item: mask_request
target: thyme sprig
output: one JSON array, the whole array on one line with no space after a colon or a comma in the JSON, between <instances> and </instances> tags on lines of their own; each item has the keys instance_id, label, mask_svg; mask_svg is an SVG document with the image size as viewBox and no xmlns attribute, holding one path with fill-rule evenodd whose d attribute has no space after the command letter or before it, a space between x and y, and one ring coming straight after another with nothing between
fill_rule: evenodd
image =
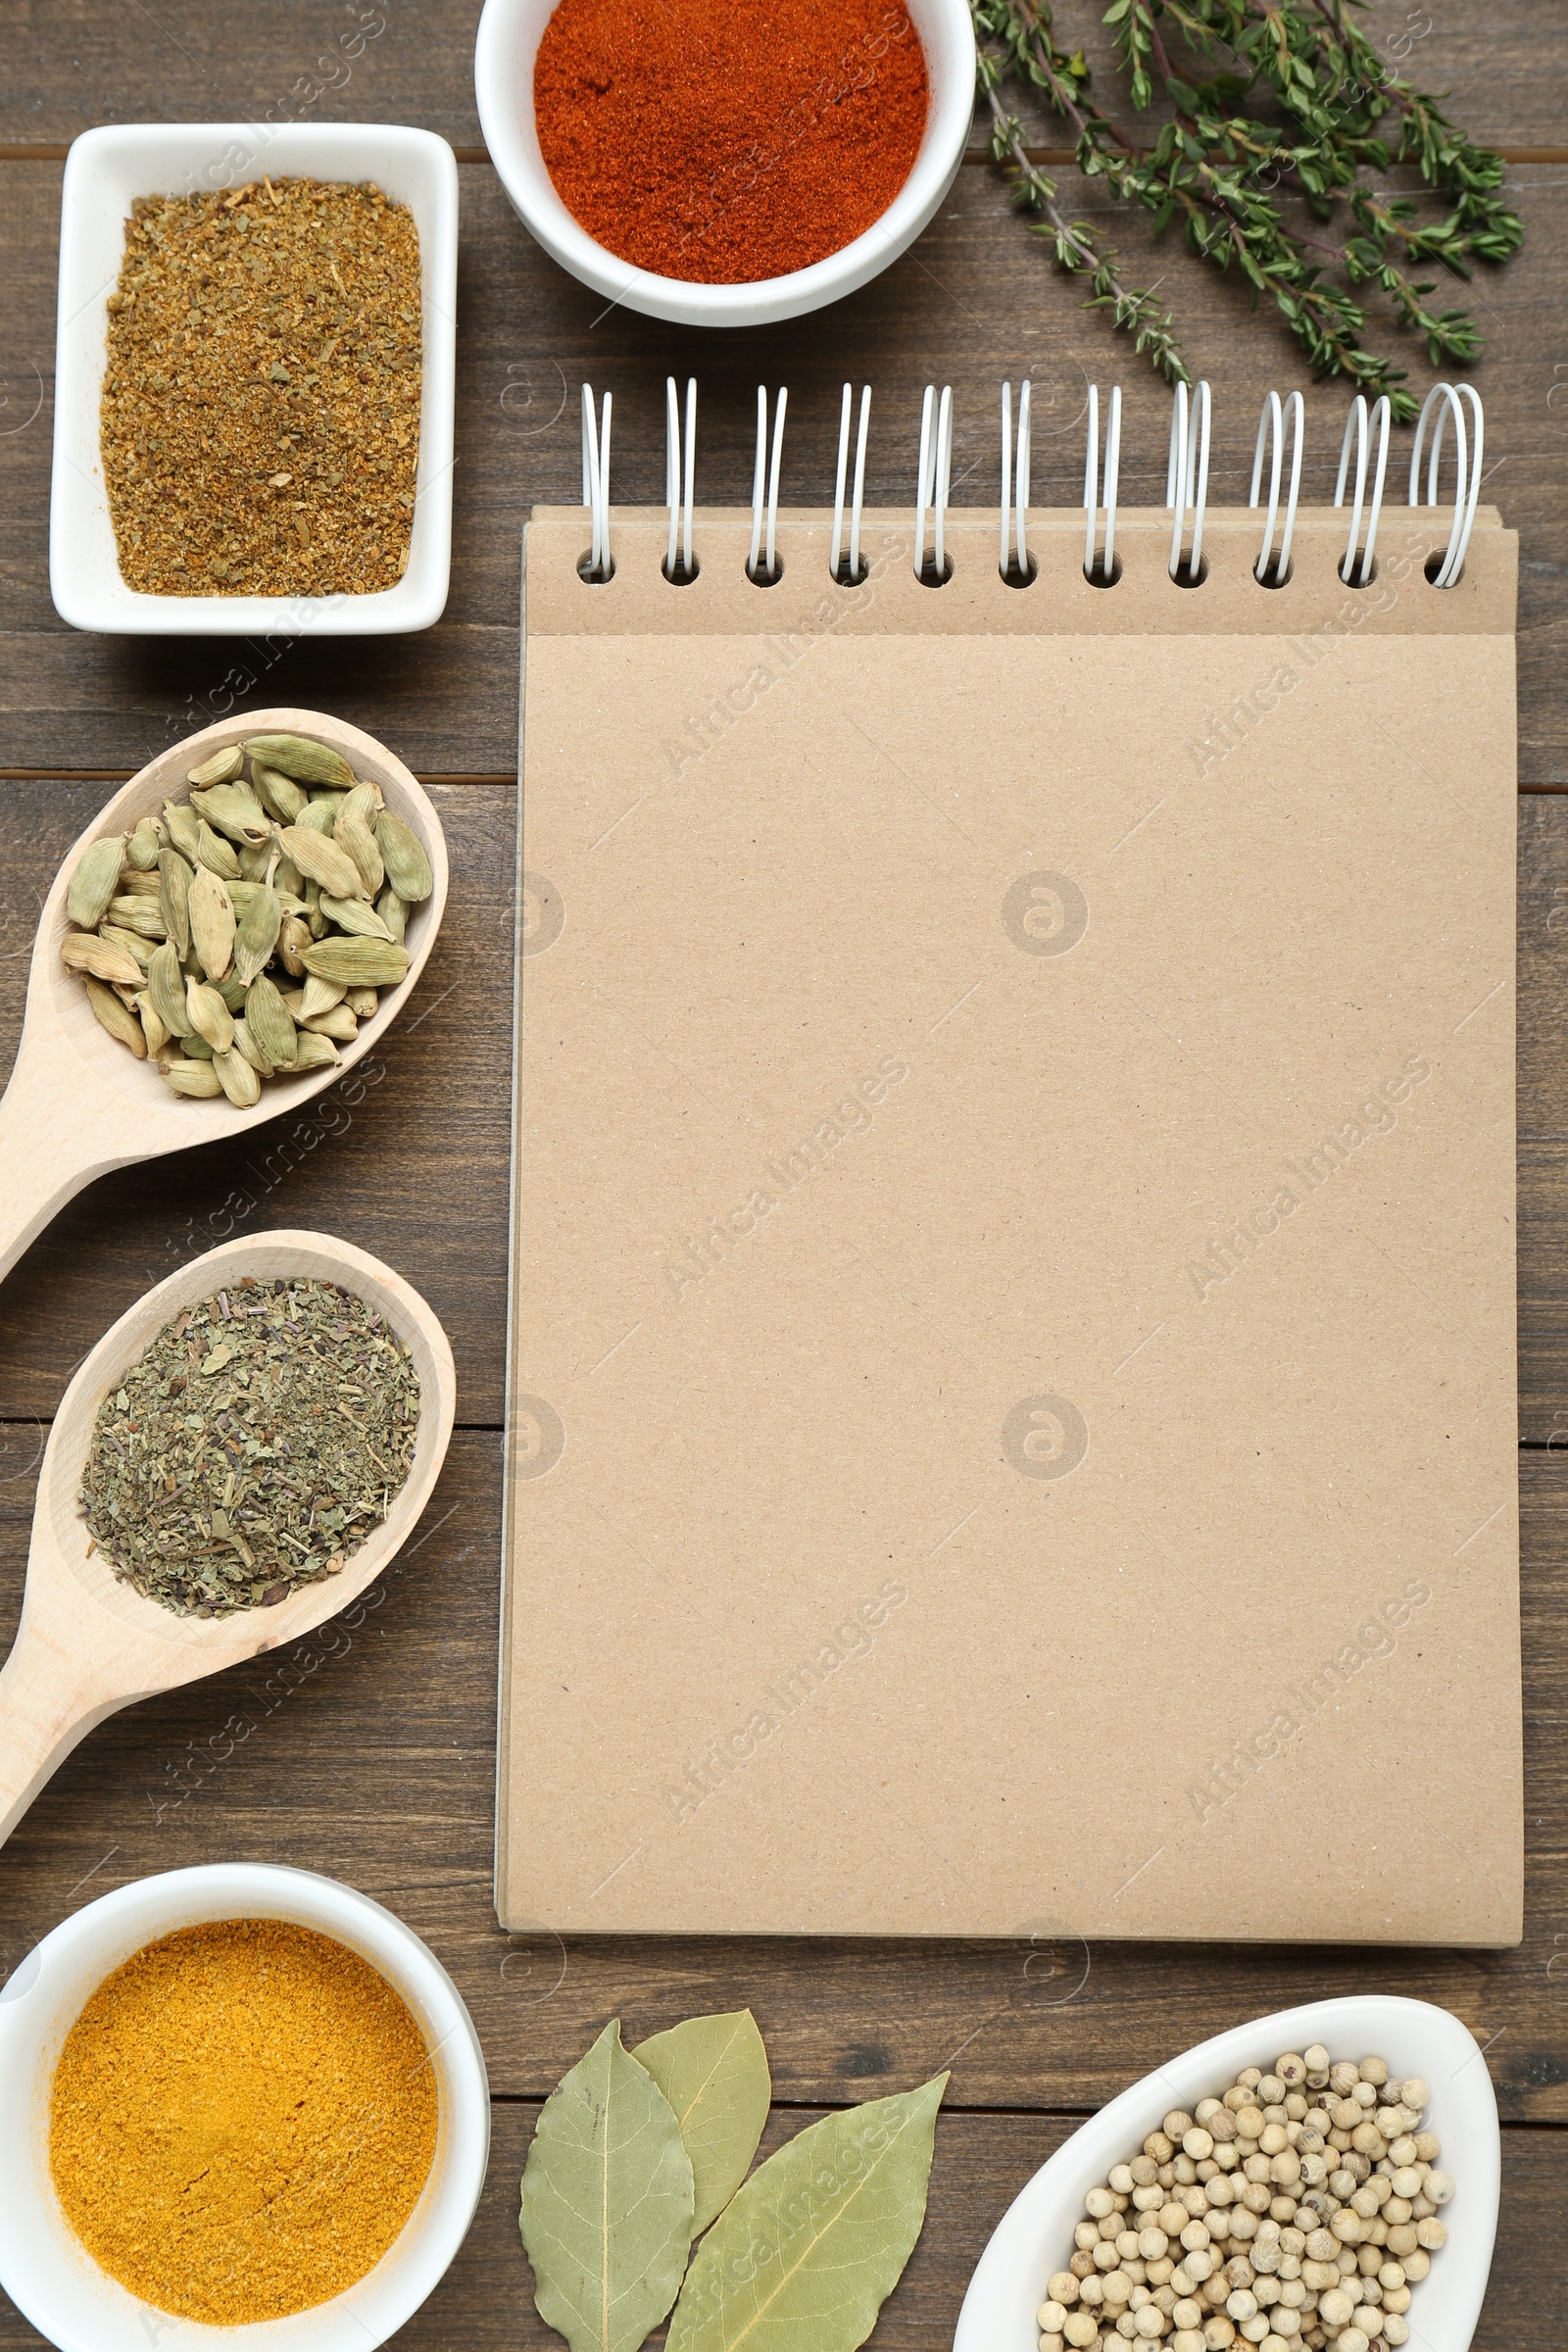
<instances>
[{"instance_id":1,"label":"thyme sprig","mask_svg":"<svg viewBox=\"0 0 1568 2352\"><path fill-rule=\"evenodd\" d=\"M1467 364L1479 356L1483 336L1467 310L1429 305L1439 280L1419 273L1435 264L1464 281L1477 261L1502 263L1521 245L1524 225L1502 200L1503 160L1454 127L1434 98L1396 75L1348 13L1366 0L1113 0L1106 14L1135 113L1145 113L1162 93L1174 110L1146 145L1101 108L1082 50L1068 52L1056 37L1053 0L969 0L979 40L979 88L992 117L991 152L1060 267L1090 279L1089 307L1104 308L1167 381L1191 381L1170 313L1126 280L1117 254L1061 210L1055 181L1029 156L1019 123L1002 96L1008 81L1038 89L1071 127L1078 169L1152 214L1157 233L1177 220L1192 251L1272 300L1318 374L1343 376L1370 396L1386 393L1400 422L1417 412L1404 370L1366 347L1362 288L1379 288L1397 321L1423 338L1431 365ZM1378 186L1376 176L1414 164L1436 218L1414 196ZM1282 206L1284 196L1299 198L1322 237L1290 223Z\"/></svg>"}]
</instances>

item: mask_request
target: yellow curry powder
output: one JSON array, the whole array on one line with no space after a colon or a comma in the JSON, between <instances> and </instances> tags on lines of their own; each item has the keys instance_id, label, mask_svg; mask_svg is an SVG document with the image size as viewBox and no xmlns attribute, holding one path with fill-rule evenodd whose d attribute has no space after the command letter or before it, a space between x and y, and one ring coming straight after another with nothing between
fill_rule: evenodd
<instances>
[{"instance_id":1,"label":"yellow curry powder","mask_svg":"<svg viewBox=\"0 0 1568 2352\"><path fill-rule=\"evenodd\" d=\"M70 2224L97 2262L130 2291L171 2314L229 2326L280 2317L327 2300L362 2278L396 2239L416 2203L432 2164L438 2096L424 2040L406 2003L375 1970L340 1943L287 1922L240 1920L185 1929L145 1946L105 1980L68 2034L51 2089L50 2162L54 2182Z\"/></svg>"}]
</instances>

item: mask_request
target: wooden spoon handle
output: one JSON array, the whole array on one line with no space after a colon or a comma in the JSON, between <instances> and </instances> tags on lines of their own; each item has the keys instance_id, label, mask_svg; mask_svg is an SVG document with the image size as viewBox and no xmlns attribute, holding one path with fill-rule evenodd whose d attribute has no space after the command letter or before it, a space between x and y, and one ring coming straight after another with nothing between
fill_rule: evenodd
<instances>
[{"instance_id":1,"label":"wooden spoon handle","mask_svg":"<svg viewBox=\"0 0 1568 2352\"><path fill-rule=\"evenodd\" d=\"M63 1205L96 1176L136 1153L119 1155L104 1148L96 1117L90 1111L73 1116L67 1078L50 1079L41 1073L24 1043L0 1105L0 1279L7 1273Z\"/></svg>"},{"instance_id":2,"label":"wooden spoon handle","mask_svg":"<svg viewBox=\"0 0 1568 2352\"><path fill-rule=\"evenodd\" d=\"M72 1675L54 1644L30 1632L25 1616L10 1655L0 1673L0 1842L4 1841L52 1774L87 1733L124 1702L119 1696L104 1701L88 1681Z\"/></svg>"}]
</instances>

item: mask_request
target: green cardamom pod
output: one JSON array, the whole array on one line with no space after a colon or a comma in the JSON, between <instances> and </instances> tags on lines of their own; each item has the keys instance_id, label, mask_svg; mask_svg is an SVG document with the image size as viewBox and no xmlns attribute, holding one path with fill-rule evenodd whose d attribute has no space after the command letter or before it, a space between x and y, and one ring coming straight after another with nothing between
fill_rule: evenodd
<instances>
[{"instance_id":1,"label":"green cardamom pod","mask_svg":"<svg viewBox=\"0 0 1568 2352\"><path fill-rule=\"evenodd\" d=\"M303 782L348 789L355 781L349 763L340 754L324 745L294 734L282 733L257 736L247 740L243 748L254 765L259 762Z\"/></svg>"},{"instance_id":2,"label":"green cardamom pod","mask_svg":"<svg viewBox=\"0 0 1568 2352\"><path fill-rule=\"evenodd\" d=\"M295 1018L302 1021L313 1019L343 1002L348 992L344 984L329 981L313 974L306 974L297 1011L291 1006Z\"/></svg>"},{"instance_id":3,"label":"green cardamom pod","mask_svg":"<svg viewBox=\"0 0 1568 2352\"><path fill-rule=\"evenodd\" d=\"M135 1002L148 1054L155 1057L161 1053L169 1042L170 1032L160 1016L148 991L144 990L137 995Z\"/></svg>"},{"instance_id":4,"label":"green cardamom pod","mask_svg":"<svg viewBox=\"0 0 1568 2352\"><path fill-rule=\"evenodd\" d=\"M136 933L105 921L99 928L98 936L126 951L145 972L156 950L157 943Z\"/></svg>"},{"instance_id":5,"label":"green cardamom pod","mask_svg":"<svg viewBox=\"0 0 1568 2352\"><path fill-rule=\"evenodd\" d=\"M410 959L407 950L391 943L363 938L340 937L317 942L303 955L304 969L326 979L343 982L346 987L395 985L407 975Z\"/></svg>"},{"instance_id":6,"label":"green cardamom pod","mask_svg":"<svg viewBox=\"0 0 1568 2352\"><path fill-rule=\"evenodd\" d=\"M303 956L313 937L309 923L297 915L291 913L284 916L280 929L278 945L278 955L285 970L291 977L299 977L304 973Z\"/></svg>"},{"instance_id":7,"label":"green cardamom pod","mask_svg":"<svg viewBox=\"0 0 1568 2352\"><path fill-rule=\"evenodd\" d=\"M372 1016L378 1008L379 1000L377 991L369 987L360 987L348 991L345 999L350 1008L363 1021Z\"/></svg>"},{"instance_id":8,"label":"green cardamom pod","mask_svg":"<svg viewBox=\"0 0 1568 2352\"><path fill-rule=\"evenodd\" d=\"M239 774L243 764L244 754L240 746L236 744L222 747L186 774L189 785L200 787L212 786L225 782Z\"/></svg>"},{"instance_id":9,"label":"green cardamom pod","mask_svg":"<svg viewBox=\"0 0 1568 2352\"><path fill-rule=\"evenodd\" d=\"M259 844L249 844L241 848L238 853L240 879L247 882L260 882L265 880L270 866L278 854L270 829L267 841Z\"/></svg>"},{"instance_id":10,"label":"green cardamom pod","mask_svg":"<svg viewBox=\"0 0 1568 2352\"><path fill-rule=\"evenodd\" d=\"M171 943L155 951L148 968L147 992L157 1015L172 1037L182 1038L189 1034L191 1026L186 1009L185 988L175 949Z\"/></svg>"},{"instance_id":11,"label":"green cardamom pod","mask_svg":"<svg viewBox=\"0 0 1568 2352\"><path fill-rule=\"evenodd\" d=\"M150 815L140 819L127 839L125 851L126 861L133 871L150 872L156 867L163 841L157 819Z\"/></svg>"},{"instance_id":12,"label":"green cardamom pod","mask_svg":"<svg viewBox=\"0 0 1568 2352\"><path fill-rule=\"evenodd\" d=\"M295 1054L295 1025L284 1005L281 995L273 981L264 973L254 981L247 993L244 1017L248 1033L263 1054L274 1066L292 1064Z\"/></svg>"},{"instance_id":13,"label":"green cardamom pod","mask_svg":"<svg viewBox=\"0 0 1568 2352\"><path fill-rule=\"evenodd\" d=\"M196 1031L191 1030L182 1041L183 1051L187 1056L209 1062L213 1058L214 1050L211 1044Z\"/></svg>"},{"instance_id":14,"label":"green cardamom pod","mask_svg":"<svg viewBox=\"0 0 1568 2352\"><path fill-rule=\"evenodd\" d=\"M353 812L351 795L335 821L333 836L335 845L348 852L356 866L364 893L372 900L384 882L383 860L373 832L363 816Z\"/></svg>"},{"instance_id":15,"label":"green cardamom pod","mask_svg":"<svg viewBox=\"0 0 1568 2352\"><path fill-rule=\"evenodd\" d=\"M384 809L375 821L375 835L383 858L386 875L404 901L417 903L428 897L433 889L432 869L423 846L411 827L393 812Z\"/></svg>"},{"instance_id":16,"label":"green cardamom pod","mask_svg":"<svg viewBox=\"0 0 1568 2352\"><path fill-rule=\"evenodd\" d=\"M242 983L235 972L231 972L220 981L214 984L232 1014L243 1010L247 993L246 984Z\"/></svg>"},{"instance_id":17,"label":"green cardamom pod","mask_svg":"<svg viewBox=\"0 0 1568 2352\"><path fill-rule=\"evenodd\" d=\"M156 871L137 870L127 864L121 872L118 888L118 895L157 900L160 889L160 879Z\"/></svg>"},{"instance_id":18,"label":"green cardamom pod","mask_svg":"<svg viewBox=\"0 0 1568 2352\"><path fill-rule=\"evenodd\" d=\"M140 1022L112 988L89 976L85 984L91 1008L100 1024L113 1038L128 1048L137 1058L146 1058L147 1046Z\"/></svg>"},{"instance_id":19,"label":"green cardamom pod","mask_svg":"<svg viewBox=\"0 0 1568 2352\"><path fill-rule=\"evenodd\" d=\"M107 918L119 927L154 941L161 941L168 937L168 927L160 904L142 896L119 897L112 902Z\"/></svg>"},{"instance_id":20,"label":"green cardamom pod","mask_svg":"<svg viewBox=\"0 0 1568 2352\"><path fill-rule=\"evenodd\" d=\"M272 1077L275 1067L257 1043L245 1017L241 1016L235 1019L233 1049L260 1077Z\"/></svg>"},{"instance_id":21,"label":"green cardamom pod","mask_svg":"<svg viewBox=\"0 0 1568 2352\"><path fill-rule=\"evenodd\" d=\"M162 1074L172 1091L181 1098L201 1100L217 1098L221 1090L220 1080L211 1061L182 1059L168 1061L162 1065Z\"/></svg>"},{"instance_id":22,"label":"green cardamom pod","mask_svg":"<svg viewBox=\"0 0 1568 2352\"><path fill-rule=\"evenodd\" d=\"M270 887L258 886L250 902L239 913L234 951L234 964L237 977L248 988L270 959L280 932L283 910L276 895Z\"/></svg>"},{"instance_id":23,"label":"green cardamom pod","mask_svg":"<svg viewBox=\"0 0 1568 2352\"><path fill-rule=\"evenodd\" d=\"M377 912L366 900L335 898L322 891L318 902L321 912L342 930L352 935L373 938L396 944L388 927Z\"/></svg>"},{"instance_id":24,"label":"green cardamom pod","mask_svg":"<svg viewBox=\"0 0 1568 2352\"><path fill-rule=\"evenodd\" d=\"M191 943L209 980L219 980L228 971L233 958L236 924L235 909L224 880L204 865L197 871L188 896Z\"/></svg>"},{"instance_id":25,"label":"green cardamom pod","mask_svg":"<svg viewBox=\"0 0 1568 2352\"><path fill-rule=\"evenodd\" d=\"M341 796L329 796L321 800L309 803L295 821L306 829L330 837L334 827L337 811L341 805Z\"/></svg>"},{"instance_id":26,"label":"green cardamom pod","mask_svg":"<svg viewBox=\"0 0 1568 2352\"><path fill-rule=\"evenodd\" d=\"M69 968L91 976L101 982L137 989L142 985L141 967L128 949L92 933L73 932L66 935L61 944L62 959Z\"/></svg>"},{"instance_id":27,"label":"green cardamom pod","mask_svg":"<svg viewBox=\"0 0 1568 2352\"><path fill-rule=\"evenodd\" d=\"M197 861L200 821L196 811L187 805L166 801L164 805L164 820L170 840L192 866Z\"/></svg>"},{"instance_id":28,"label":"green cardamom pod","mask_svg":"<svg viewBox=\"0 0 1568 2352\"><path fill-rule=\"evenodd\" d=\"M359 1025L357 1017L345 1003L341 1003L315 1016L302 1016L299 1025L302 1032L326 1036L340 1043L350 1043L357 1036Z\"/></svg>"},{"instance_id":29,"label":"green cardamom pod","mask_svg":"<svg viewBox=\"0 0 1568 2352\"><path fill-rule=\"evenodd\" d=\"M233 846L203 819L199 819L196 849L196 863L218 874L224 880L237 879L239 872L238 858Z\"/></svg>"},{"instance_id":30,"label":"green cardamom pod","mask_svg":"<svg viewBox=\"0 0 1568 2352\"><path fill-rule=\"evenodd\" d=\"M278 836L284 854L305 877L337 898L360 898L366 895L358 865L348 850L326 836L301 824L281 829Z\"/></svg>"},{"instance_id":31,"label":"green cardamom pod","mask_svg":"<svg viewBox=\"0 0 1568 2352\"><path fill-rule=\"evenodd\" d=\"M406 934L408 903L389 882L376 901L376 911L386 927L388 935L396 944L403 944Z\"/></svg>"},{"instance_id":32,"label":"green cardamom pod","mask_svg":"<svg viewBox=\"0 0 1568 2352\"><path fill-rule=\"evenodd\" d=\"M260 802L244 784L225 783L204 791L192 792L192 801L202 817L217 831L222 834L237 846L264 845L270 838L272 822Z\"/></svg>"},{"instance_id":33,"label":"green cardamom pod","mask_svg":"<svg viewBox=\"0 0 1568 2352\"><path fill-rule=\"evenodd\" d=\"M301 785L280 770L263 763L252 761L254 787L261 802L279 822L285 824L297 821L309 802L309 795Z\"/></svg>"},{"instance_id":34,"label":"green cardamom pod","mask_svg":"<svg viewBox=\"0 0 1568 2352\"><path fill-rule=\"evenodd\" d=\"M217 1053L230 1051L233 1039L233 1016L218 989L189 978L186 985L186 1008L192 1029Z\"/></svg>"},{"instance_id":35,"label":"green cardamom pod","mask_svg":"<svg viewBox=\"0 0 1568 2352\"><path fill-rule=\"evenodd\" d=\"M73 874L67 900L67 910L70 920L88 932L96 929L108 911L116 894L124 854L124 836L118 835L93 841L82 855Z\"/></svg>"},{"instance_id":36,"label":"green cardamom pod","mask_svg":"<svg viewBox=\"0 0 1568 2352\"><path fill-rule=\"evenodd\" d=\"M161 851L158 862L160 881L160 906L166 925L166 935L176 943L180 956L189 952L189 896L193 878L192 868L180 853L172 849Z\"/></svg>"},{"instance_id":37,"label":"green cardamom pod","mask_svg":"<svg viewBox=\"0 0 1568 2352\"><path fill-rule=\"evenodd\" d=\"M309 1031L300 1031L297 1042L297 1054L294 1070L298 1072L338 1064L340 1057L336 1045L329 1037Z\"/></svg>"}]
</instances>

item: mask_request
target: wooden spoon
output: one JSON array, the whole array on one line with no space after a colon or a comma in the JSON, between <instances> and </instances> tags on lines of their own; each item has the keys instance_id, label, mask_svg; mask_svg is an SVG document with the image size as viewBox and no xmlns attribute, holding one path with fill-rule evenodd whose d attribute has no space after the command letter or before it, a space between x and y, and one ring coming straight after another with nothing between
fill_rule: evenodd
<instances>
[{"instance_id":1,"label":"wooden spoon","mask_svg":"<svg viewBox=\"0 0 1568 2352\"><path fill-rule=\"evenodd\" d=\"M116 795L68 855L45 903L35 938L24 1029L11 1079L0 1104L0 1278L4 1275L60 1208L90 1181L116 1168L241 1132L293 1110L335 1082L381 1037L403 1009L431 951L444 911L449 878L444 837L436 811L410 771L373 738L329 715L306 710L272 709L208 728L162 754ZM60 960L70 881L79 857L93 839L130 830L142 815L161 813L164 800L186 798L188 771L219 749L259 733L305 733L341 752L358 775L380 786L388 808L410 825L423 845L433 874L433 891L408 916L409 971L342 1050L339 1064L264 1082L258 1105L242 1111L223 1099L195 1101L175 1098L152 1062L139 1060L99 1027L81 980Z\"/></svg>"},{"instance_id":2,"label":"wooden spoon","mask_svg":"<svg viewBox=\"0 0 1568 2352\"><path fill-rule=\"evenodd\" d=\"M308 1231L279 1231L230 1242L190 1262L153 1289L109 1330L72 1380L54 1421L40 1471L21 1626L0 1676L0 1842L61 1762L92 1728L122 1706L225 1668L302 1636L344 1607L383 1572L418 1521L441 1468L455 1419L456 1382L451 1349L440 1322L420 1296L391 1268L346 1242ZM90 1542L76 1499L95 1416L104 1397L179 1309L232 1289L246 1274L261 1280L299 1275L334 1283L368 1300L411 1349L422 1396L414 1464L387 1516L336 1576L299 1588L280 1603L207 1620L179 1616L122 1582Z\"/></svg>"}]
</instances>

